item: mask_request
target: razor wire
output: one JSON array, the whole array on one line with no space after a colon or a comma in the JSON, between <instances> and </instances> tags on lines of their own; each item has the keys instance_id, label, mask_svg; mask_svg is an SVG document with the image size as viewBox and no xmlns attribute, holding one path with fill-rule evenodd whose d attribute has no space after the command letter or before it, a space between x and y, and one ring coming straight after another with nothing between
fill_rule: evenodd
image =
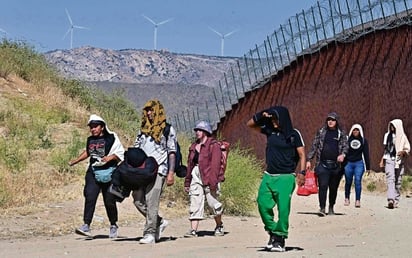
<instances>
[{"instance_id":1,"label":"razor wire","mask_svg":"<svg viewBox=\"0 0 412 258\"><path fill-rule=\"evenodd\" d=\"M323 47L333 42L349 43L355 41L359 38L372 32L378 30L395 28L404 25L412 25L412 0L321 0L308 9L302 11L291 17L269 36L264 41L260 46L256 45L241 57L237 59L235 64L231 65L213 89L214 100L205 103L204 108L197 107L181 114L176 114L173 118L176 128L181 131L190 131L198 120L208 120L215 131L219 122L231 108L235 104L248 92L265 85L272 76L280 72L301 56L318 52Z\"/></svg>"}]
</instances>

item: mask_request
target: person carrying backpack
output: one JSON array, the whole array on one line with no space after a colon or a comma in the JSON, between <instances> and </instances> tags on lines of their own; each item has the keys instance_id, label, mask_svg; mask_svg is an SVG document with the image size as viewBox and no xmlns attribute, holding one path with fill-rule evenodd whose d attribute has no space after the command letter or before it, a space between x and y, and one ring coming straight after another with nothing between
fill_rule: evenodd
<instances>
[{"instance_id":1,"label":"person carrying backpack","mask_svg":"<svg viewBox=\"0 0 412 258\"><path fill-rule=\"evenodd\" d=\"M285 239L288 238L289 219L291 204L291 197L295 187L295 179L300 186L304 185L305 181L305 158L304 143L299 131L293 128L288 109L282 106L275 106L257 113L247 122L247 126L265 135L267 139L266 152L266 166L258 192L257 202L260 215L265 229L269 234L269 241L265 248L267 251L280 252L285 252ZM276 205L278 213L278 220L274 221L274 212L273 210ZM294 171L300 162L300 172L296 175Z\"/></svg>"},{"instance_id":2,"label":"person carrying backpack","mask_svg":"<svg viewBox=\"0 0 412 258\"><path fill-rule=\"evenodd\" d=\"M219 142L211 136L212 130L210 124L205 121L199 121L194 128L196 139L189 148L189 152L187 162L187 173L185 178L184 187L185 192L189 194L190 201L189 212L189 217L191 228L183 237L198 237L197 233L200 221L204 219L204 203L206 199L208 205L213 213L216 224L214 232L214 236L224 236L224 229L222 219L223 205L219 200L219 191L220 185L219 176L221 168L221 163L222 153Z\"/></svg>"},{"instance_id":3,"label":"person carrying backpack","mask_svg":"<svg viewBox=\"0 0 412 258\"><path fill-rule=\"evenodd\" d=\"M160 235L168 225L168 221L159 216L159 208L160 198L165 185L170 186L174 184L175 166L176 161L177 141L176 132L173 126L170 126L169 134L166 138L164 131L167 125L165 111L163 106L157 98L146 102L143 108L141 122L141 126L135 141L134 147L142 149L146 155L155 159L158 165L158 169L156 178L154 182L133 191L132 194L134 204L138 210L146 219L145 226L143 232L143 237L138 241L142 244L150 244L160 241Z\"/></svg>"}]
</instances>

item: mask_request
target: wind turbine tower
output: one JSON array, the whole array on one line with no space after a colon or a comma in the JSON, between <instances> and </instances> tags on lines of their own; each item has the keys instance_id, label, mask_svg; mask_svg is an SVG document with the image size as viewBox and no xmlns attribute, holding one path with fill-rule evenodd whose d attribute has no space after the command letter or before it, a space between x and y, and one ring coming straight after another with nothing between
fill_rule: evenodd
<instances>
[{"instance_id":1,"label":"wind turbine tower","mask_svg":"<svg viewBox=\"0 0 412 258\"><path fill-rule=\"evenodd\" d=\"M63 40L70 32L70 49L72 49L73 45L73 33L74 29L89 29L89 28L81 26L80 26L73 24L73 22L69 13L67 9L65 9L67 17L70 23L70 27L69 28L63 37Z\"/></svg>"},{"instance_id":2,"label":"wind turbine tower","mask_svg":"<svg viewBox=\"0 0 412 258\"><path fill-rule=\"evenodd\" d=\"M162 25L173 20L173 18L170 18L161 22L157 23L150 18L146 16L143 13L142 16L154 25L154 50L158 49L157 48L157 32L158 26Z\"/></svg>"},{"instance_id":3,"label":"wind turbine tower","mask_svg":"<svg viewBox=\"0 0 412 258\"><path fill-rule=\"evenodd\" d=\"M226 34L223 34L210 27L209 28L210 30L214 32L221 37L221 56L224 56L224 42L225 38L231 35L237 31L238 30L234 30Z\"/></svg>"}]
</instances>

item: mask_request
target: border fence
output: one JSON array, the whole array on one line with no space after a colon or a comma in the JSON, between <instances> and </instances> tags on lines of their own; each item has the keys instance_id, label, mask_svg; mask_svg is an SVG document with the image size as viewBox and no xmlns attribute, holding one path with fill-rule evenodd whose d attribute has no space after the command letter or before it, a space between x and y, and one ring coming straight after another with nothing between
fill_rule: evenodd
<instances>
[{"instance_id":1,"label":"border fence","mask_svg":"<svg viewBox=\"0 0 412 258\"><path fill-rule=\"evenodd\" d=\"M412 25L412 0L320 0L310 8L302 11L291 17L269 36L264 41L260 46L256 45L236 61L218 82L217 86L213 88L214 101L206 102L204 107L198 107L186 110L179 114L172 116L175 127L180 131L189 132L197 120L208 120L216 130L218 123L238 100L244 97L246 92L261 87L267 83L272 76L280 72L301 56L315 53L332 42L352 42L365 35L377 30L396 28L402 25Z\"/></svg>"}]
</instances>

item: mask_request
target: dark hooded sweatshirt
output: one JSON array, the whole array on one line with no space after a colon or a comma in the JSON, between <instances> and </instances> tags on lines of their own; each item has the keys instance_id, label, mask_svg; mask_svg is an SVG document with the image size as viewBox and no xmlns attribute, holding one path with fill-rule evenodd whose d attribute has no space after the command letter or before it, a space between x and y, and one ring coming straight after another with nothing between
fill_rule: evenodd
<instances>
[{"instance_id":1,"label":"dark hooded sweatshirt","mask_svg":"<svg viewBox=\"0 0 412 258\"><path fill-rule=\"evenodd\" d=\"M296 149L298 147L304 146L303 140L299 132L295 129L293 127L288 110L282 106L275 106L256 114L253 118L255 123L261 127L261 132L267 136L266 157L266 164L267 166L266 171L271 174L287 174L294 173L299 159ZM264 111L278 118L279 126L281 128L274 128L273 124L270 118L266 118L261 115Z\"/></svg>"}]
</instances>

